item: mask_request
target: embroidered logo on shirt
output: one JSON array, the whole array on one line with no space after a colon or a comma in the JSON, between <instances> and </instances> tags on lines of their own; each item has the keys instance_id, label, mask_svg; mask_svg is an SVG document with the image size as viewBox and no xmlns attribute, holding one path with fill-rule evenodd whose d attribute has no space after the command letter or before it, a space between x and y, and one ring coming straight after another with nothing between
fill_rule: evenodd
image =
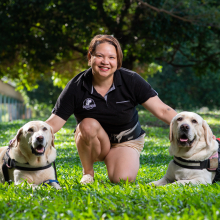
<instances>
[{"instance_id":1,"label":"embroidered logo on shirt","mask_svg":"<svg viewBox=\"0 0 220 220\"><path fill-rule=\"evenodd\" d=\"M84 100L83 104L83 108L87 110L89 110L95 107L96 107L96 105L93 99L89 98L88 98Z\"/></svg>"}]
</instances>

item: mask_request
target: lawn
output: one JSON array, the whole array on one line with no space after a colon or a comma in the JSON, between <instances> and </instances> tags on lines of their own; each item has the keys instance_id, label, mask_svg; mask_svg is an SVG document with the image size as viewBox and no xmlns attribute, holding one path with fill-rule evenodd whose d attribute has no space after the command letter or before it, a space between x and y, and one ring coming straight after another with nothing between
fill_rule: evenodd
<instances>
[{"instance_id":1,"label":"lawn","mask_svg":"<svg viewBox=\"0 0 220 220\"><path fill-rule=\"evenodd\" d=\"M58 191L50 187L41 187L37 190L33 190L26 184L18 186L0 184L0 219L48 219L133 219L182 219L186 220L191 219L211 219L216 220L220 218L220 184L193 186L189 185L183 186L178 186L168 185L155 188L146 184L152 181L160 179L165 173L169 162L172 158L168 153L169 141L168 137L169 133L169 126L159 121L148 112L140 110L139 115L142 128L146 131L145 146L140 158L140 167L136 182L132 183L127 183L112 184L108 179L106 167L102 161L95 164L95 183L84 186L79 183L82 176L82 168L73 137L73 134L76 124L74 117L71 117L62 129L56 134L55 145L57 149L57 158L56 162L58 179L63 189ZM0 124L0 146L8 145L9 141L14 137L17 131L28 120L19 120ZM207 121L216 137L220 137L220 112L209 112L200 115Z\"/></svg>"}]
</instances>

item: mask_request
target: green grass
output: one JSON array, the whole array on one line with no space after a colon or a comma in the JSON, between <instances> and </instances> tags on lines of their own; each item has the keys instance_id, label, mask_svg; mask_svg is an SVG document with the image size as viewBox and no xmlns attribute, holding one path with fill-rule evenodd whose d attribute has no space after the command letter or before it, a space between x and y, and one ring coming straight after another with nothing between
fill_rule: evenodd
<instances>
[{"instance_id":1,"label":"green grass","mask_svg":"<svg viewBox=\"0 0 220 220\"><path fill-rule=\"evenodd\" d=\"M140 158L140 169L135 183L125 183L113 184L108 180L106 167L102 161L95 164L95 182L86 186L79 184L82 174L82 168L75 144L73 134L76 124L75 120L72 116L66 124L56 135L55 143L58 155L56 162L58 179L63 189L58 191L50 187L41 187L34 191L26 184L18 186L0 184L0 219L7 219L83 219L179 219L183 220L194 219L211 219L216 220L220 218L220 184L193 186L189 185L183 186L177 186L169 185L155 188L146 184L152 181L160 179L165 173L169 162L172 158L168 153L169 142L168 138L169 132L169 127L145 111L140 111L139 115L142 126L146 131L145 146ZM0 124L0 146L8 145L9 141L14 137L17 131L28 120L19 120ZM220 112L209 112L205 114L200 114L209 124L216 136L220 138Z\"/></svg>"}]
</instances>

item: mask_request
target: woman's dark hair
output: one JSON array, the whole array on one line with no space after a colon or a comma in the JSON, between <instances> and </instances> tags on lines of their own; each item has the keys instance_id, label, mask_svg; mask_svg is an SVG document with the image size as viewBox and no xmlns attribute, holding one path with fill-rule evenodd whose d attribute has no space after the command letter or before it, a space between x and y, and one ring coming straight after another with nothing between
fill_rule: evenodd
<instances>
[{"instance_id":1,"label":"woman's dark hair","mask_svg":"<svg viewBox=\"0 0 220 220\"><path fill-rule=\"evenodd\" d=\"M96 35L91 41L89 47L87 57L89 61L91 57L91 55L93 55L96 49L97 45L104 43L106 43L106 42L114 46L116 50L117 56L117 69L119 69L122 65L123 55L121 47L117 39L110 35Z\"/></svg>"}]
</instances>

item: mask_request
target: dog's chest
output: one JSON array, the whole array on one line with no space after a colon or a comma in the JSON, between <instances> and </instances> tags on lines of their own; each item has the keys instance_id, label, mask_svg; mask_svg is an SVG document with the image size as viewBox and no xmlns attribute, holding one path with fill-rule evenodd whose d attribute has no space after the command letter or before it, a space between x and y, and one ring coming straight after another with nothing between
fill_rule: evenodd
<instances>
[{"instance_id":1,"label":"dog's chest","mask_svg":"<svg viewBox=\"0 0 220 220\"><path fill-rule=\"evenodd\" d=\"M178 166L178 167L175 171L174 176L175 174L175 179L176 181L181 180L190 180L201 177L205 179L208 178L208 179L212 178L212 173L206 170L207 169L199 170L183 168Z\"/></svg>"}]
</instances>

